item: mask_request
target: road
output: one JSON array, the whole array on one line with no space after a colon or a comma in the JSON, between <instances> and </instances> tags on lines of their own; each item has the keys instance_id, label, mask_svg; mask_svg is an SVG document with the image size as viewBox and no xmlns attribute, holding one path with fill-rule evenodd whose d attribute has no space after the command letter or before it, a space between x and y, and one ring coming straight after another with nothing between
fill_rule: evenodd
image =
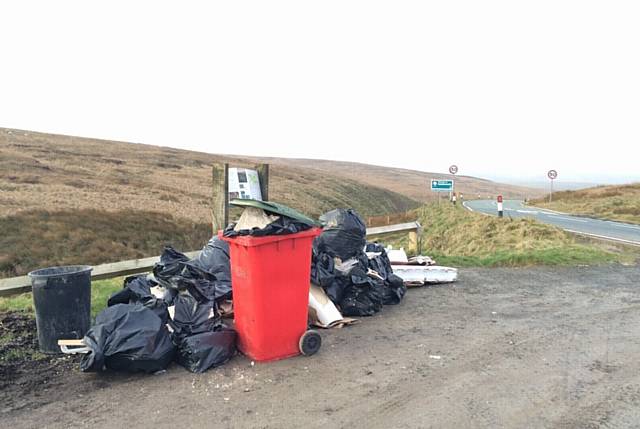
<instances>
[{"instance_id":1,"label":"road","mask_svg":"<svg viewBox=\"0 0 640 429\"><path fill-rule=\"evenodd\" d=\"M76 366L58 374L48 371L44 382L29 370L0 391L0 427L11 428L210 428L409 428L559 428L566 429L639 427L640 418L640 290L637 286L640 266L607 266L570 268L462 269L457 284L410 289L401 305L387 306L381 312L344 329L322 330L322 349L315 355L253 365L245 356L235 356L229 363L202 374L192 374L174 364L164 374L81 373Z\"/></svg>"},{"instance_id":2,"label":"road","mask_svg":"<svg viewBox=\"0 0 640 429\"><path fill-rule=\"evenodd\" d=\"M577 233L598 238L602 238L625 243L640 246L640 225L636 225L624 223L569 215L548 210L525 206L521 200L505 200L503 204L504 217L531 217L541 222L557 226L569 232ZM497 202L490 200L470 200L463 203L469 210L497 216Z\"/></svg>"}]
</instances>

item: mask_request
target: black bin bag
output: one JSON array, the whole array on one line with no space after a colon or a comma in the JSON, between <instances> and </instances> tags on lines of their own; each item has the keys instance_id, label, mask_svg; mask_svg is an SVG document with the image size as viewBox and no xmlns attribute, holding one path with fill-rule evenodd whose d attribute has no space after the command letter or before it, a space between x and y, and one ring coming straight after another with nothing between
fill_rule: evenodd
<instances>
[{"instance_id":1,"label":"black bin bag","mask_svg":"<svg viewBox=\"0 0 640 429\"><path fill-rule=\"evenodd\" d=\"M215 300L222 300L231 298L232 291L231 286L230 261L229 257L228 244L214 236L196 257L191 260L185 255L168 246L164 249L159 262L155 264L153 270L154 276L160 284L172 292L172 297L188 283L199 288L209 288L215 291Z\"/></svg>"},{"instance_id":2,"label":"black bin bag","mask_svg":"<svg viewBox=\"0 0 640 429\"><path fill-rule=\"evenodd\" d=\"M366 270L360 267L355 267L350 274L351 284L345 289L340 306L343 315L360 317L373 315L382 309L383 305L384 283L383 281L371 278L366 275Z\"/></svg>"},{"instance_id":3,"label":"black bin bag","mask_svg":"<svg viewBox=\"0 0 640 429\"><path fill-rule=\"evenodd\" d=\"M335 209L324 214L319 218L323 226L323 233L315 239L314 246L319 253L327 253L332 256L337 256L343 261L356 256L362 252L366 243L366 225L360 216L353 209Z\"/></svg>"},{"instance_id":4,"label":"black bin bag","mask_svg":"<svg viewBox=\"0 0 640 429\"><path fill-rule=\"evenodd\" d=\"M197 256L185 264L189 268L194 268L208 274L215 279L216 295L217 300L219 297L230 298L231 294L231 278L229 248L229 244L215 235L209 241L200 252ZM197 272L192 271L192 276L197 278Z\"/></svg>"},{"instance_id":5,"label":"black bin bag","mask_svg":"<svg viewBox=\"0 0 640 429\"><path fill-rule=\"evenodd\" d=\"M170 246L166 246L161 254L159 262L155 264L154 263L153 272L154 277L163 287L170 288L175 286L172 281L174 276L179 276L184 267L184 262L190 261L187 256Z\"/></svg>"},{"instance_id":6,"label":"black bin bag","mask_svg":"<svg viewBox=\"0 0 640 429\"><path fill-rule=\"evenodd\" d=\"M402 278L394 274L389 274L385 281L384 286L383 301L384 305L392 305L399 304L402 300L406 293L407 289Z\"/></svg>"},{"instance_id":7,"label":"black bin bag","mask_svg":"<svg viewBox=\"0 0 640 429\"><path fill-rule=\"evenodd\" d=\"M176 350L166 325L154 311L140 304L117 304L103 310L96 318L95 325L88 331L83 340L90 349L89 353L84 355L80 364L81 370L85 372L94 372L101 371L107 368L119 371L152 373L165 369L174 358Z\"/></svg>"},{"instance_id":8,"label":"black bin bag","mask_svg":"<svg viewBox=\"0 0 640 429\"><path fill-rule=\"evenodd\" d=\"M179 344L179 351L177 359L178 363L191 372L196 373L202 373L211 368L219 366L225 363L233 357L236 351L236 331L226 328L222 328L216 331L200 333L182 339Z\"/></svg>"},{"instance_id":9,"label":"black bin bag","mask_svg":"<svg viewBox=\"0 0 640 429\"><path fill-rule=\"evenodd\" d=\"M174 316L172 322L172 326L174 330L173 336L181 339L185 337L214 330L218 324L220 318L214 301L198 295L194 289L191 293L185 290L180 292L176 297L174 301ZM196 294L197 298L192 295Z\"/></svg>"},{"instance_id":10,"label":"black bin bag","mask_svg":"<svg viewBox=\"0 0 640 429\"><path fill-rule=\"evenodd\" d=\"M124 281L124 287L119 291L111 295L107 302L107 306L113 306L119 304L132 304L139 303L152 310L166 323L169 319L168 306L167 302L163 299L157 298L151 293L151 288L158 284L147 278L146 274L126 277Z\"/></svg>"},{"instance_id":11,"label":"black bin bag","mask_svg":"<svg viewBox=\"0 0 640 429\"><path fill-rule=\"evenodd\" d=\"M390 305L399 304L402 300L407 290L403 280L397 275L393 274L393 270L385 248L381 245L376 243L367 243L366 252L376 252L381 254L371 257L368 261L369 268L377 272L384 280L383 305Z\"/></svg>"}]
</instances>

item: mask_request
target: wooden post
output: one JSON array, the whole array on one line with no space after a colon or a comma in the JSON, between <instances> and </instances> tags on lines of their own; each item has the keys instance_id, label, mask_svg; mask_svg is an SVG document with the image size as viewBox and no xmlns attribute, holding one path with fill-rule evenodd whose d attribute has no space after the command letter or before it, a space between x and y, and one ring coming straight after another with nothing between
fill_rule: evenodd
<instances>
[{"instance_id":1,"label":"wooden post","mask_svg":"<svg viewBox=\"0 0 640 429\"><path fill-rule=\"evenodd\" d=\"M213 233L216 234L220 230L225 228L228 224L229 219L228 176L228 163L215 163L212 167L212 225Z\"/></svg>"},{"instance_id":2,"label":"wooden post","mask_svg":"<svg viewBox=\"0 0 640 429\"><path fill-rule=\"evenodd\" d=\"M409 232L409 243L410 249L415 250L418 256L422 251L422 233L423 229L421 225L416 221L416 229Z\"/></svg>"},{"instance_id":3,"label":"wooden post","mask_svg":"<svg viewBox=\"0 0 640 429\"><path fill-rule=\"evenodd\" d=\"M418 240L417 231L413 230L408 233L409 237L409 248L412 250L418 251Z\"/></svg>"},{"instance_id":4,"label":"wooden post","mask_svg":"<svg viewBox=\"0 0 640 429\"><path fill-rule=\"evenodd\" d=\"M269 201L269 164L259 164L253 167L257 172L259 177L262 199L264 201Z\"/></svg>"}]
</instances>

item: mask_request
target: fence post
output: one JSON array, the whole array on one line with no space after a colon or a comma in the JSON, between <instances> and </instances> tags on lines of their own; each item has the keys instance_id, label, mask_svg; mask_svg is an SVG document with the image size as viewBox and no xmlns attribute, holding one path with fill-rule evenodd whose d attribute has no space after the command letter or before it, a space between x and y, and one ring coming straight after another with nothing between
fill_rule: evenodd
<instances>
[{"instance_id":1,"label":"fence post","mask_svg":"<svg viewBox=\"0 0 640 429\"><path fill-rule=\"evenodd\" d=\"M261 191L262 199L264 201L269 201L269 164L257 164L254 168L258 173Z\"/></svg>"},{"instance_id":2,"label":"fence post","mask_svg":"<svg viewBox=\"0 0 640 429\"><path fill-rule=\"evenodd\" d=\"M213 233L217 234L218 230L224 229L228 224L229 217L228 210L229 206L228 189L228 163L214 163L212 167L212 223Z\"/></svg>"}]
</instances>

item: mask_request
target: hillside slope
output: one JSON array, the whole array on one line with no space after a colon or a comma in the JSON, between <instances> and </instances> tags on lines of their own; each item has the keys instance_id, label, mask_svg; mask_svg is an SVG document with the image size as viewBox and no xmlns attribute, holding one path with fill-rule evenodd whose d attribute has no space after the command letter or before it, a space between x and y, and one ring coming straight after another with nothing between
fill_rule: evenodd
<instances>
[{"instance_id":1,"label":"hillside slope","mask_svg":"<svg viewBox=\"0 0 640 429\"><path fill-rule=\"evenodd\" d=\"M569 191L555 192L551 203L545 198L530 201L530 204L563 212L586 216L595 217L632 223L640 224L640 182L626 185L601 186L575 191Z\"/></svg>"},{"instance_id":2,"label":"hillside slope","mask_svg":"<svg viewBox=\"0 0 640 429\"><path fill-rule=\"evenodd\" d=\"M366 216L400 212L417 206L417 202L432 199L437 196L426 189L429 179L451 176L348 162L216 155L155 146L40 133L0 128L0 216L34 208L61 209L88 208L112 211L125 208L154 210L197 221L209 220L210 180L210 163L227 162L237 166L249 166L261 162L271 163L271 199L315 215L336 207L352 207ZM501 184L482 179L456 176L457 189L471 198L477 194L490 195L501 193L507 197L521 197L525 195L538 195L535 190Z\"/></svg>"},{"instance_id":3,"label":"hillside slope","mask_svg":"<svg viewBox=\"0 0 640 429\"><path fill-rule=\"evenodd\" d=\"M155 146L48 134L0 128L0 272L0 276L20 275L43 265L76 264L91 264L158 255L165 244L173 244L181 250L196 250L210 237L211 163L227 162L235 166L251 166L261 162L270 162L270 198L314 216L338 207L353 208L365 217L403 212L418 207L421 201L430 197L424 190L428 173L342 162L215 155ZM490 194L501 192L508 196L510 187L479 179L459 178L460 189L467 192L463 184L468 183Z\"/></svg>"},{"instance_id":4,"label":"hillside slope","mask_svg":"<svg viewBox=\"0 0 640 429\"><path fill-rule=\"evenodd\" d=\"M544 191L540 189L505 184L475 177L426 172L397 168L372 165L352 162L300 159L284 160L293 163L298 167L302 167L310 171L317 171L326 174L337 175L397 192L422 202L432 201L438 198L437 194L429 190L430 179L451 179L455 180L456 191L462 192L467 199L482 198L491 198L501 193L505 198L514 199L534 198L542 195ZM274 162L281 162L278 158ZM406 156L413 156L411 153Z\"/></svg>"},{"instance_id":5,"label":"hillside slope","mask_svg":"<svg viewBox=\"0 0 640 429\"><path fill-rule=\"evenodd\" d=\"M228 162L237 166L251 166L263 160L256 158L212 155L163 147L0 129L0 217L31 209L61 210L92 209L115 211L126 209L156 211L197 222L210 222L211 173L210 165L214 162ZM401 212L418 206L418 202L405 195L340 176L296 166L279 160L273 163L270 172L270 194L272 199L316 216L335 207L353 207L365 216Z\"/></svg>"}]
</instances>

